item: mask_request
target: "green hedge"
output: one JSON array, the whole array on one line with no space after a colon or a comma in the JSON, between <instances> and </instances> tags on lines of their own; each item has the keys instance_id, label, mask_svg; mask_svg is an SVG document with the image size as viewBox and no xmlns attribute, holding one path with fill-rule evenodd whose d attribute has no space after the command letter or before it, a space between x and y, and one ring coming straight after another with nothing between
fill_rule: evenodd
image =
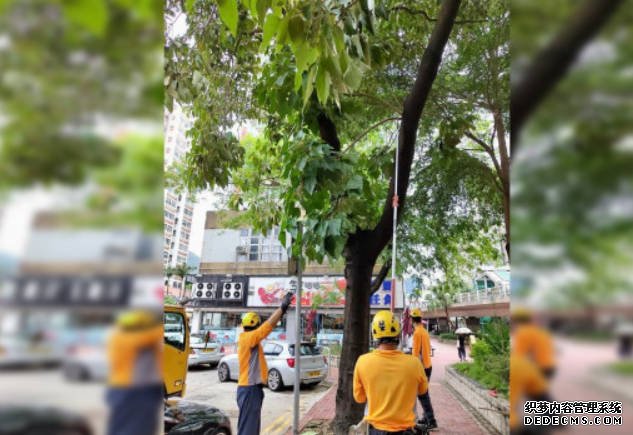
<instances>
[{"instance_id":1,"label":"green hedge","mask_svg":"<svg viewBox=\"0 0 633 435\"><path fill-rule=\"evenodd\" d=\"M629 377L633 377L633 361L622 361L620 362L613 363L608 366L608 370L616 374Z\"/></svg>"},{"instance_id":2,"label":"green hedge","mask_svg":"<svg viewBox=\"0 0 633 435\"><path fill-rule=\"evenodd\" d=\"M456 334L452 332L447 332L449 333L442 333L439 335L440 339L449 340L456 340L457 338Z\"/></svg>"},{"instance_id":3,"label":"green hedge","mask_svg":"<svg viewBox=\"0 0 633 435\"><path fill-rule=\"evenodd\" d=\"M506 321L500 320L496 320L487 325L479 340L473 345L471 351L472 363L459 363L452 365L456 370L466 376L476 381L488 389L494 389L500 394L506 397L508 396L509 382L509 358L510 354L509 337L509 327Z\"/></svg>"}]
</instances>

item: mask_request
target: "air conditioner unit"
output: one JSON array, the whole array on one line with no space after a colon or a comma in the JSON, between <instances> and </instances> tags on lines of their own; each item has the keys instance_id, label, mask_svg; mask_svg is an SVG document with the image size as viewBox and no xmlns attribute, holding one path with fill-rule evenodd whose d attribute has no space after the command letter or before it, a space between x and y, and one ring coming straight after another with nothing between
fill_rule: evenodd
<instances>
[{"instance_id":1,"label":"air conditioner unit","mask_svg":"<svg viewBox=\"0 0 633 435\"><path fill-rule=\"evenodd\" d=\"M236 282L231 283L224 283L222 291L222 298L228 300L241 300L243 296L243 287L242 283Z\"/></svg>"},{"instance_id":2,"label":"air conditioner unit","mask_svg":"<svg viewBox=\"0 0 633 435\"><path fill-rule=\"evenodd\" d=\"M205 284L207 283L196 283L192 288L192 299L198 299L203 298L205 289Z\"/></svg>"},{"instance_id":3,"label":"air conditioner unit","mask_svg":"<svg viewBox=\"0 0 633 435\"><path fill-rule=\"evenodd\" d=\"M216 283L205 282L201 282L194 285L192 291L192 299L217 299L217 287Z\"/></svg>"},{"instance_id":4,"label":"air conditioner unit","mask_svg":"<svg viewBox=\"0 0 633 435\"><path fill-rule=\"evenodd\" d=\"M237 255L246 255L248 254L248 250L246 246L238 246L237 245L236 250Z\"/></svg>"},{"instance_id":5,"label":"air conditioner unit","mask_svg":"<svg viewBox=\"0 0 633 435\"><path fill-rule=\"evenodd\" d=\"M211 299L216 299L217 297L217 290L216 283L206 283L204 291L204 298Z\"/></svg>"}]
</instances>

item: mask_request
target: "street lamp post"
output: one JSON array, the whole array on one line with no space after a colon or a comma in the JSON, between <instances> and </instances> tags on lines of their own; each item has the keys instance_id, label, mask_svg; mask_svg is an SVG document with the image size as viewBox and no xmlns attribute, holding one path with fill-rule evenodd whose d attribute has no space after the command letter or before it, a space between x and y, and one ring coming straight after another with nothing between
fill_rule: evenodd
<instances>
[{"instance_id":1,"label":"street lamp post","mask_svg":"<svg viewBox=\"0 0 633 435\"><path fill-rule=\"evenodd\" d=\"M295 336L295 349L294 353L295 361L295 380L293 388L293 398L294 402L293 413L293 435L299 435L299 424L300 392L301 370L300 350L301 346L301 306L302 284L302 225L300 221L298 225L299 243L300 252L297 261L297 289L295 293L296 297Z\"/></svg>"}]
</instances>

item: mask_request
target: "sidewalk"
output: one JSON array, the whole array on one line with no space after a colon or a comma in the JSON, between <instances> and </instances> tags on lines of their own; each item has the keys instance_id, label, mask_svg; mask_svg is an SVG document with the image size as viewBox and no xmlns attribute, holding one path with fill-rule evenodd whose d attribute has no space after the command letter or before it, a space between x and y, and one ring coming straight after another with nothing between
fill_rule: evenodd
<instances>
[{"instance_id":1,"label":"sidewalk","mask_svg":"<svg viewBox=\"0 0 633 435\"><path fill-rule=\"evenodd\" d=\"M454 346L443 344L433 340L432 345L435 349L433 360L433 371L430 384L430 394L439 428L432 433L440 435L458 435L463 434L482 435L486 434L471 415L453 395L443 383L445 366L457 362L457 352ZM330 375L333 381L332 387L301 419L300 426L302 430L309 422L317 420L332 420L335 416L337 380L338 370L333 368ZM418 402L418 415L422 415L422 409ZM286 432L290 435L291 431Z\"/></svg>"}]
</instances>

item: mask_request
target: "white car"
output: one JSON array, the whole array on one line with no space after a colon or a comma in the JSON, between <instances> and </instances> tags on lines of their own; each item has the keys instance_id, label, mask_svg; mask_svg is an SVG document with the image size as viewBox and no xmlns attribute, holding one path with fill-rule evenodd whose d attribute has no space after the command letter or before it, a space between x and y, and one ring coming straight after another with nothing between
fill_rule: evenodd
<instances>
[{"instance_id":1,"label":"white car","mask_svg":"<svg viewBox=\"0 0 633 435\"><path fill-rule=\"evenodd\" d=\"M266 341L263 345L264 354L268 367L268 373L267 386L274 391L278 391L285 387L293 386L295 378L295 358L294 345L284 341ZM302 343L300 348L301 384L316 386L328 376L327 358L321 354L321 349L311 343ZM224 357L220 360L218 367L218 375L220 382L226 382L230 380L238 380L239 372L239 366L237 354L232 354Z\"/></svg>"},{"instance_id":2,"label":"white car","mask_svg":"<svg viewBox=\"0 0 633 435\"><path fill-rule=\"evenodd\" d=\"M190 335L190 353L188 359L188 366L190 367L204 364L217 365L220 360L224 355L223 347L217 342L213 341L209 341L205 344L204 336L194 335Z\"/></svg>"}]
</instances>

